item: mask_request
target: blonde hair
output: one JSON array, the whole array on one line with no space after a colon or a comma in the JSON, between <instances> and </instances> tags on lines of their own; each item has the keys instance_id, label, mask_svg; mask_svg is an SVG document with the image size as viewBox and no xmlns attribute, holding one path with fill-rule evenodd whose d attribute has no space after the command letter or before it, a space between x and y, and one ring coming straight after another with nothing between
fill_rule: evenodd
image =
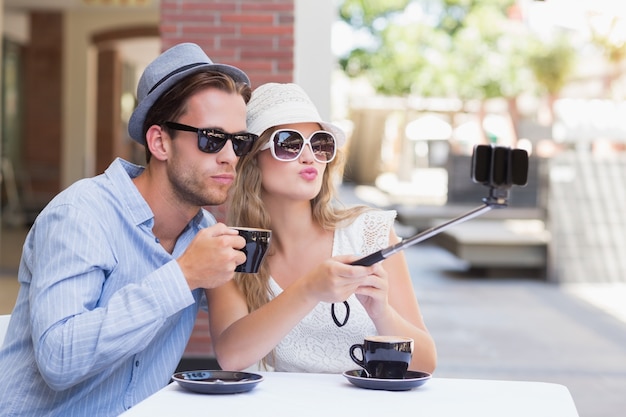
<instances>
[{"instance_id":1,"label":"blonde hair","mask_svg":"<svg viewBox=\"0 0 626 417\"><path fill-rule=\"evenodd\" d=\"M261 198L262 179L257 160L259 150L269 139L275 128L270 128L263 133L253 147L250 153L241 158L237 166L237 177L230 196L228 218L228 224L271 229L271 220ZM352 222L359 214L371 209L366 206L347 207L340 205L336 199L336 193L335 180L342 175L344 166L342 154L339 150L334 160L327 164L322 180L322 186L318 195L311 200L312 215L315 222L327 230L335 230L339 225ZM268 262L264 262L257 274L235 274L235 281L245 297L249 313L268 303L270 297L270 289L269 282L270 274ZM271 245L268 256L272 255Z\"/></svg>"}]
</instances>

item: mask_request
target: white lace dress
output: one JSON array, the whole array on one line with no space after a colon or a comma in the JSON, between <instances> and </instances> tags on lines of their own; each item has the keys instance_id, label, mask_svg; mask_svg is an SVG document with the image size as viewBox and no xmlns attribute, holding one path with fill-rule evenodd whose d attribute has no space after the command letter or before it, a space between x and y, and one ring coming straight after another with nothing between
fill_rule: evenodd
<instances>
[{"instance_id":1,"label":"white lace dress","mask_svg":"<svg viewBox=\"0 0 626 417\"><path fill-rule=\"evenodd\" d=\"M351 311L347 325L338 328L331 317L331 304L321 302L276 346L273 357L269 356L269 365L276 371L323 373L339 373L359 367L349 358L349 349L352 344L362 343L364 336L377 334L375 326L358 300L354 294L347 300ZM396 216L396 211L371 210L361 214L350 226L335 230L332 255L357 254L365 256L389 245L389 234ZM335 303L336 318L341 322L345 316L345 308L343 303ZM270 287L275 295L281 294L282 288L270 277Z\"/></svg>"}]
</instances>

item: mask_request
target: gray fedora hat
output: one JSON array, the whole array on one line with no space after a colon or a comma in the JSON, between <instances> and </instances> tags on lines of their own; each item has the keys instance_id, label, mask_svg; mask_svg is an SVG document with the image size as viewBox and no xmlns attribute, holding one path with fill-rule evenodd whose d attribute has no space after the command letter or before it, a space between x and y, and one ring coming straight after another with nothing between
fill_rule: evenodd
<instances>
[{"instance_id":1,"label":"gray fedora hat","mask_svg":"<svg viewBox=\"0 0 626 417\"><path fill-rule=\"evenodd\" d=\"M145 118L149 110L158 98L183 78L194 73L205 71L216 71L228 75L238 82L242 82L250 85L250 81L247 75L241 70L233 66L214 63L199 46L193 43L182 43L172 47L164 52L147 66L140 78L137 89L137 97L138 103L129 120L128 130L131 137L140 144L145 144L145 138L142 131Z\"/></svg>"}]
</instances>

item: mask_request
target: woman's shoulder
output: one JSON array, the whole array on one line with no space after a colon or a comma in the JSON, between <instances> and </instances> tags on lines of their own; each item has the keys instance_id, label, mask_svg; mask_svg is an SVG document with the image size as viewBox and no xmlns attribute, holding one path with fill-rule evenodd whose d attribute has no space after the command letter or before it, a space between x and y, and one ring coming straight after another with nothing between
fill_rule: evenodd
<instances>
[{"instance_id":1,"label":"woman's shoulder","mask_svg":"<svg viewBox=\"0 0 626 417\"><path fill-rule=\"evenodd\" d=\"M378 225L388 225L393 224L397 216L397 212L395 210L385 209L371 208L361 212L354 218L352 223L357 227L371 226Z\"/></svg>"},{"instance_id":2,"label":"woman's shoulder","mask_svg":"<svg viewBox=\"0 0 626 417\"><path fill-rule=\"evenodd\" d=\"M387 246L389 242L389 236L391 228L393 227L396 216L396 210L370 209L362 212L355 216L349 224L337 229L335 236L336 254L343 253L351 253L368 254Z\"/></svg>"}]
</instances>

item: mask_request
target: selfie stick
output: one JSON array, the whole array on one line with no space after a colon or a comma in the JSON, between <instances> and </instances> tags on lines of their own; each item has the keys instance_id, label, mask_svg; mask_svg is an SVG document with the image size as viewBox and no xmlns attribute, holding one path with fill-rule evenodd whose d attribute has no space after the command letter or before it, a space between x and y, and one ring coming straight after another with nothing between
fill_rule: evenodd
<instances>
[{"instance_id":1,"label":"selfie stick","mask_svg":"<svg viewBox=\"0 0 626 417\"><path fill-rule=\"evenodd\" d=\"M435 227L428 229L409 238L403 240L396 244L373 253L352 263L352 265L370 266L385 259L407 247L431 237L452 226L478 216L494 208L502 208L508 206L509 189L514 185L525 186L527 182L528 168L528 154L524 150L492 145L476 145L472 157L472 181L490 187L489 196L483 199L483 205L467 213ZM343 327L347 322L350 315L350 307L348 301L342 301L345 308L345 316L343 321L339 321L335 312L335 302L331 306L331 315L333 320L338 327Z\"/></svg>"},{"instance_id":2,"label":"selfie stick","mask_svg":"<svg viewBox=\"0 0 626 417\"><path fill-rule=\"evenodd\" d=\"M403 240L393 245L373 253L352 263L352 265L369 266L381 261L410 246L427 239L447 229L452 226L474 218L494 208L502 208L508 205L509 190L512 185L526 186L528 171L528 153L524 150L492 145L476 145L472 158L472 181L490 187L489 196L483 199L484 204L460 216L435 227L430 228L409 238Z\"/></svg>"}]
</instances>

